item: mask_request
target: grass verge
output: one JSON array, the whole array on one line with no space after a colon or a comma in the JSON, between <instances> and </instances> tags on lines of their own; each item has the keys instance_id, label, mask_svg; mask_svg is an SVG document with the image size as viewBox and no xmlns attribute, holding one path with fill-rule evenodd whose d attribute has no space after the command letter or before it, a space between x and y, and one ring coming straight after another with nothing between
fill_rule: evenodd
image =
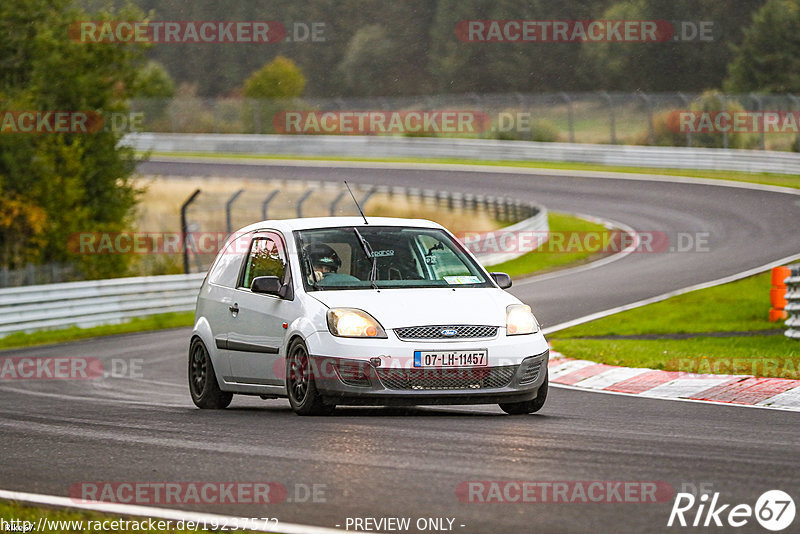
<instances>
[{"instance_id":1,"label":"grass verge","mask_svg":"<svg viewBox=\"0 0 800 534\"><path fill-rule=\"evenodd\" d=\"M40 518L46 519L48 523L42 525L42 529L35 532L41 533L64 534L91 532L95 533L180 534L196 534L203 531L214 530L211 524L206 525L206 529L201 525L188 525L184 523L179 525L177 520L153 519L155 528L150 528L148 518L116 515L77 509L44 507L3 500L0 504L0 518L7 522L16 521L28 522L25 526L29 532L38 527ZM248 531L240 530L236 532L247 533ZM124 525L122 521L130 522Z\"/></svg>"},{"instance_id":2,"label":"grass verge","mask_svg":"<svg viewBox=\"0 0 800 534\"><path fill-rule=\"evenodd\" d=\"M595 259L601 246L599 243L596 247L575 247L575 251L561 252L552 248L549 243L545 243L535 250L510 261L487 267L491 271L505 272L513 277L521 277L533 274L537 274L586 263ZM607 231L603 225L562 213L548 212L548 219L550 234L573 235L579 235L590 232L595 232L599 233Z\"/></svg>"},{"instance_id":3,"label":"grass verge","mask_svg":"<svg viewBox=\"0 0 800 534\"><path fill-rule=\"evenodd\" d=\"M606 364L677 371L723 374L750 374L758 376L800 379L800 343L780 335L732 335L728 337L707 336L702 334L717 332L746 332L783 329L783 323L770 323L767 319L769 305L770 273L764 273L738 281L673 297L669 299L553 333L550 337L554 349L572 358L584 359ZM588 337L638 335L698 334L686 339L587 339Z\"/></svg>"},{"instance_id":4,"label":"grass verge","mask_svg":"<svg viewBox=\"0 0 800 534\"><path fill-rule=\"evenodd\" d=\"M168 153L152 152L150 156L201 158L268 160L339 161L379 162L453 164L516 167L525 168L628 173L667 176L678 176L724 180L781 186L800 189L800 176L774 173L757 173L729 171L635 167L563 162L535 161L509 161L444 158L365 158L320 156L282 155L215 154L184 152Z\"/></svg>"},{"instance_id":5,"label":"grass verge","mask_svg":"<svg viewBox=\"0 0 800 534\"><path fill-rule=\"evenodd\" d=\"M194 319L194 311L184 312L168 313L139 318L124 323L84 328L77 327L28 333L14 333L0 339L0 349L18 348L37 345L52 344L109 335L130 333L181 327L192 326Z\"/></svg>"}]
</instances>

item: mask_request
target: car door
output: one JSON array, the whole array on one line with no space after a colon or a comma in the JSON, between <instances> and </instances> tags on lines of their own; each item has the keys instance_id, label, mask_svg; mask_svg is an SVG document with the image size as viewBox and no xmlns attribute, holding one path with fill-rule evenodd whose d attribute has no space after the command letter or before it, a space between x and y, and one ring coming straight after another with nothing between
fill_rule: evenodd
<instances>
[{"instance_id":1,"label":"car door","mask_svg":"<svg viewBox=\"0 0 800 534\"><path fill-rule=\"evenodd\" d=\"M282 386L285 377L281 363L284 357L283 346L286 330L283 324L293 321L292 312L295 307L294 301L277 296L250 292L250 286L253 279L259 276L276 276L285 283L290 283L290 275L286 253L285 240L276 232L258 232L253 236L245 263L235 292L231 315L233 319L231 323L232 327L227 336L227 352L230 356L231 370L237 383L271 386Z\"/></svg>"},{"instance_id":2,"label":"car door","mask_svg":"<svg viewBox=\"0 0 800 534\"><path fill-rule=\"evenodd\" d=\"M207 318L213 338L214 346L209 348L216 374L226 382L234 382L230 361L230 354L227 348L227 336L234 327L235 318L231 310L236 298L236 289L247 253L251 238L251 234L241 234L231 238L219 255L209 273L208 282L199 295L198 316Z\"/></svg>"}]
</instances>

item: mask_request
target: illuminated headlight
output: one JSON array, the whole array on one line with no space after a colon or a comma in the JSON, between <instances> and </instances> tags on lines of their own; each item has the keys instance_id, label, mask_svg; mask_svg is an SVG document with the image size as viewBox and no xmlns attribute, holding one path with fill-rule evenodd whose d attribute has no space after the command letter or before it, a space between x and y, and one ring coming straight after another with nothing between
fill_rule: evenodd
<instances>
[{"instance_id":1,"label":"illuminated headlight","mask_svg":"<svg viewBox=\"0 0 800 534\"><path fill-rule=\"evenodd\" d=\"M329 330L334 336L347 337L387 338L385 331L378 321L365 311L352 308L333 308L327 311L327 322Z\"/></svg>"},{"instance_id":2,"label":"illuminated headlight","mask_svg":"<svg viewBox=\"0 0 800 534\"><path fill-rule=\"evenodd\" d=\"M538 323L529 306L520 304L516 304L507 306L506 321L507 335L511 335L532 334L538 332L540 328Z\"/></svg>"}]
</instances>

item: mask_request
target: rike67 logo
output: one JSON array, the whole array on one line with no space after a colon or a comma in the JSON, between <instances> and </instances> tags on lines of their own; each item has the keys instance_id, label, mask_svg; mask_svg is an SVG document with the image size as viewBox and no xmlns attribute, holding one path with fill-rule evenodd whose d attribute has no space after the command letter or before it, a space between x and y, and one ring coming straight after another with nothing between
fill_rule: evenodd
<instances>
[{"instance_id":1,"label":"rike67 logo","mask_svg":"<svg viewBox=\"0 0 800 534\"><path fill-rule=\"evenodd\" d=\"M715 492L711 495L705 493L697 497L691 493L677 493L667 524L668 527L676 526L685 527L731 527L736 528L751 524L753 519L765 529L776 532L784 530L793 523L796 511L795 504L791 496L780 490L769 490L760 495L753 506L743 503L737 504L723 503L720 499L720 492Z\"/></svg>"}]
</instances>

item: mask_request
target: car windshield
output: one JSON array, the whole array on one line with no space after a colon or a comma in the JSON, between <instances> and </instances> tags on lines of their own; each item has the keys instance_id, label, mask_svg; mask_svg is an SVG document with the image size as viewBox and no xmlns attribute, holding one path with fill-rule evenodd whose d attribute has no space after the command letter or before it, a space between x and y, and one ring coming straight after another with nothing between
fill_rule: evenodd
<instances>
[{"instance_id":1,"label":"car windshield","mask_svg":"<svg viewBox=\"0 0 800 534\"><path fill-rule=\"evenodd\" d=\"M439 229L423 228L366 226L344 227L295 231L306 290L329 290L383 288L428 288L461 286L468 287L491 287L487 274L449 234Z\"/></svg>"}]
</instances>

